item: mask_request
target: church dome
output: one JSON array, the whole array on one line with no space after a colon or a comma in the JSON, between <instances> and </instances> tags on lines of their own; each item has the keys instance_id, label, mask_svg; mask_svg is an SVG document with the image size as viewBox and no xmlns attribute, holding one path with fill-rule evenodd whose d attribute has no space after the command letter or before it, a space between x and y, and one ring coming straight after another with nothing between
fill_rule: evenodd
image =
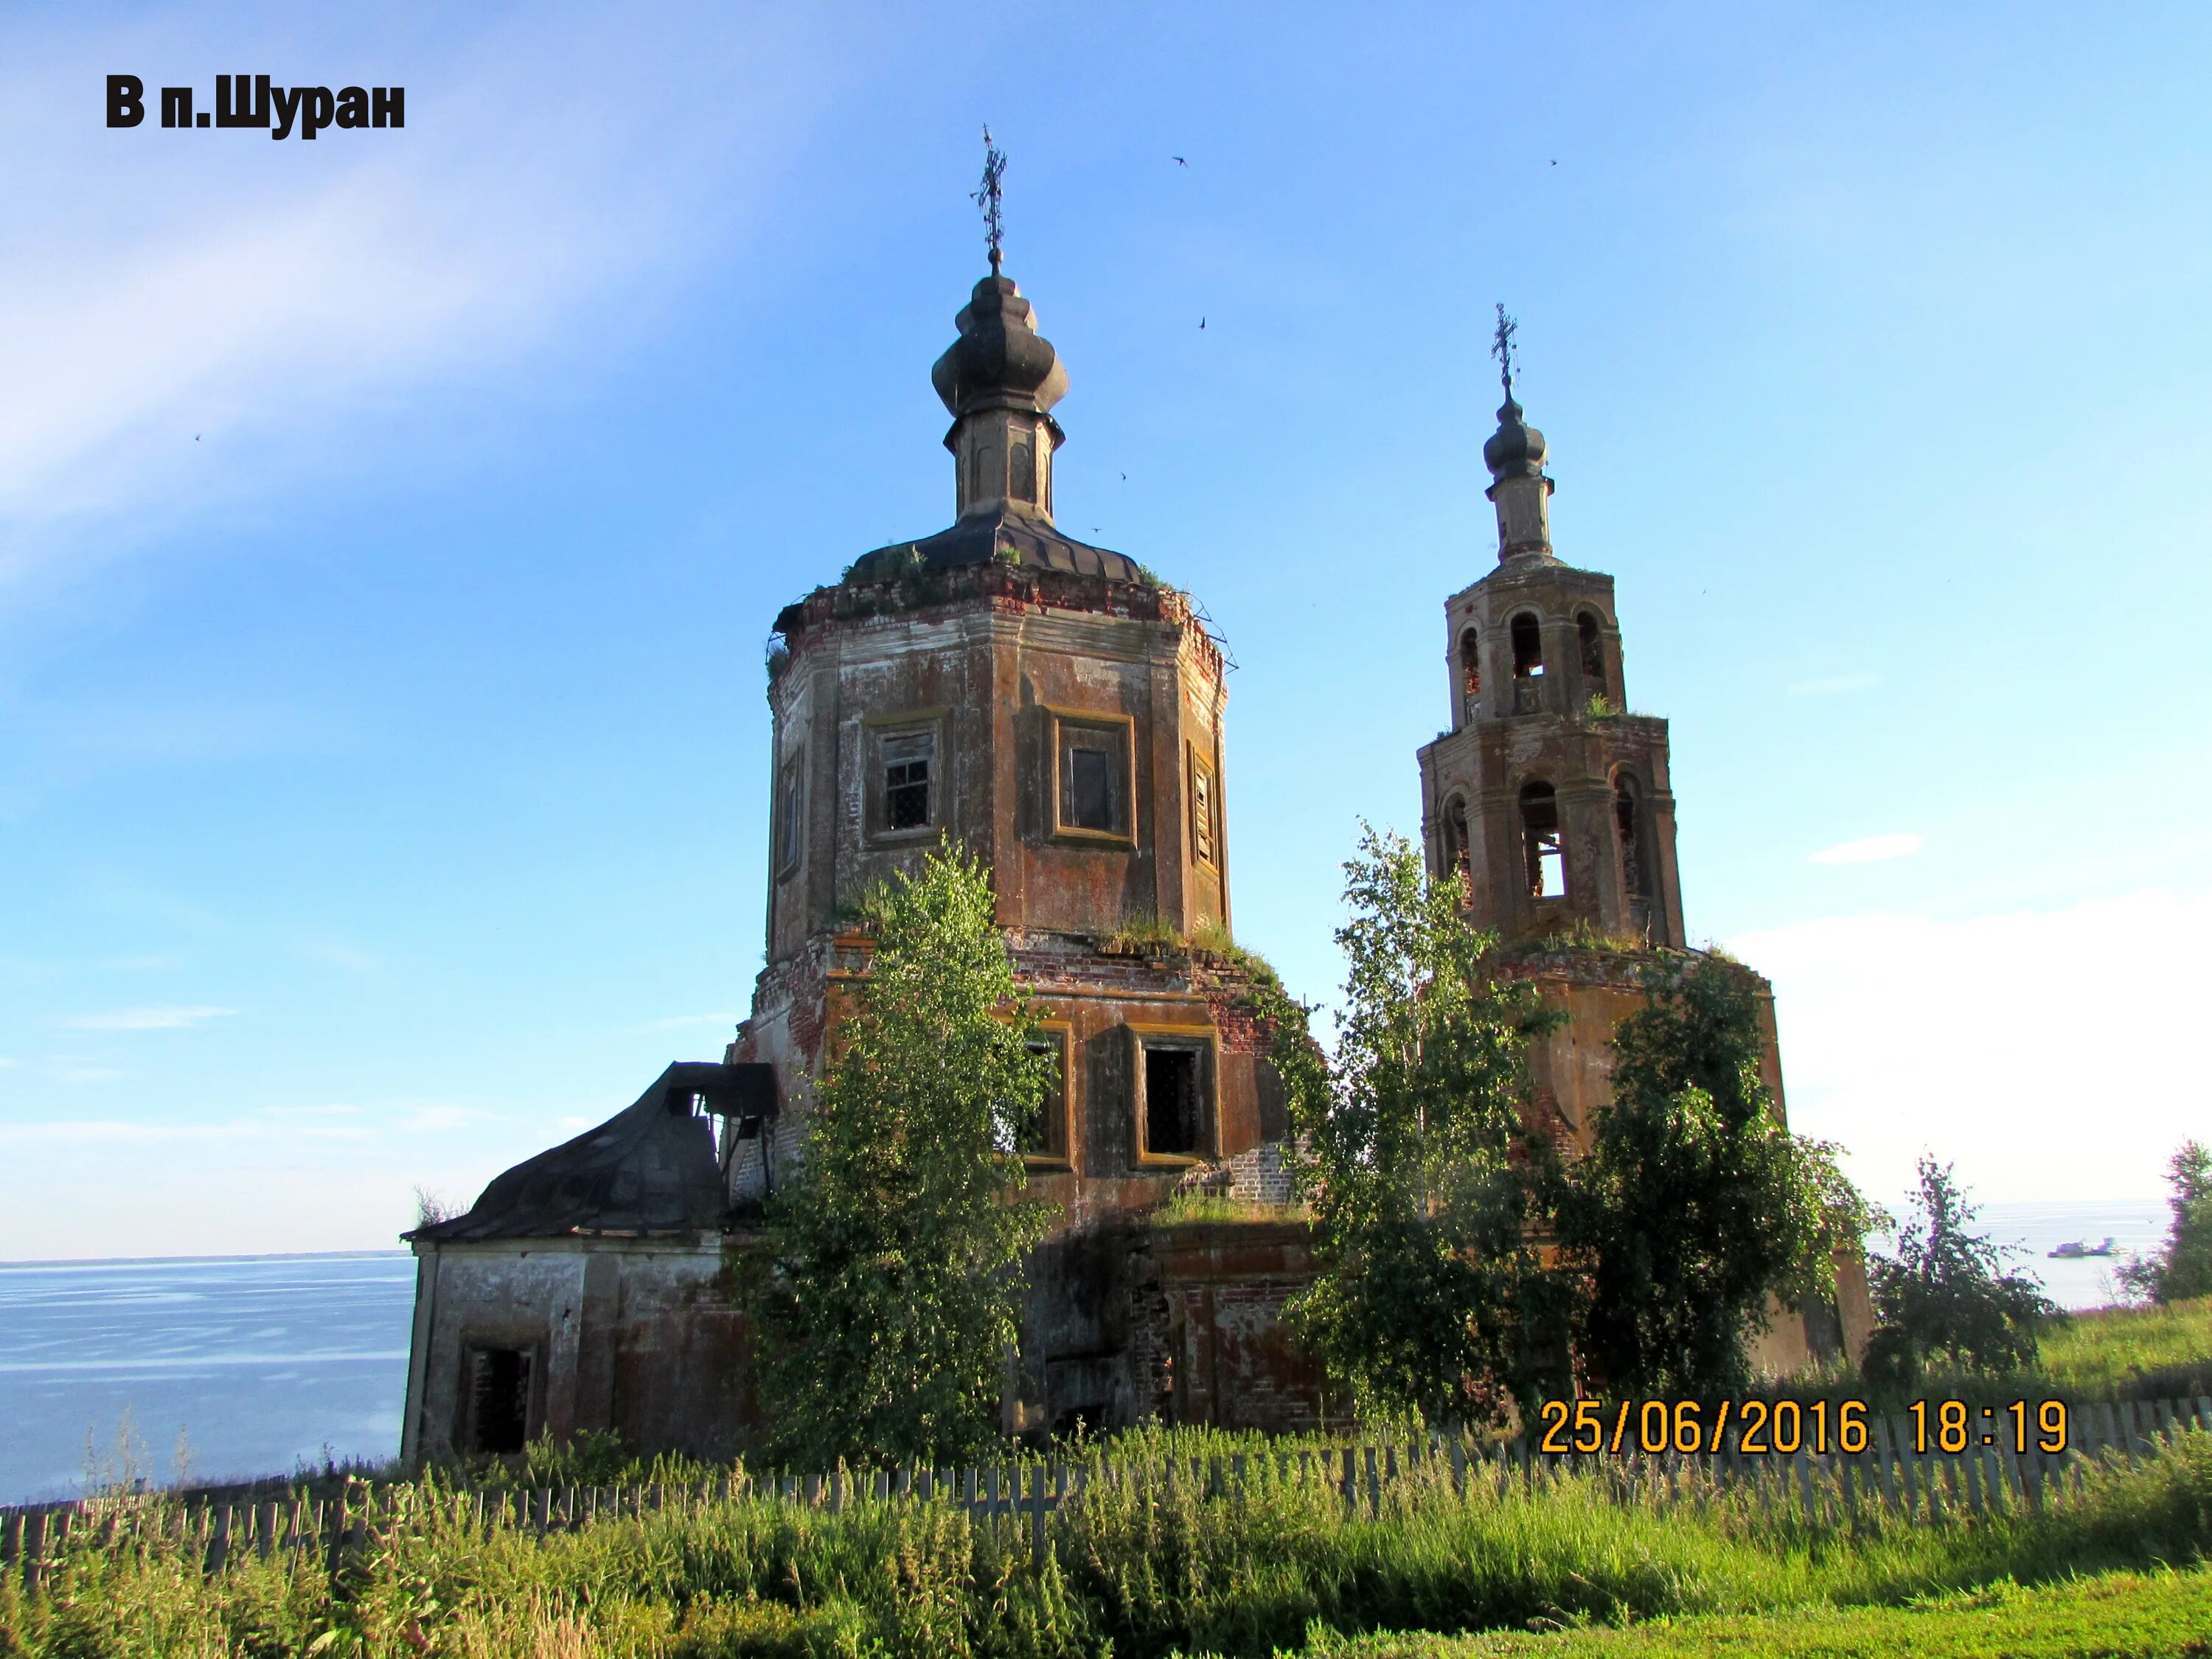
<instances>
[{"instance_id":1,"label":"church dome","mask_svg":"<svg viewBox=\"0 0 2212 1659\"><path fill-rule=\"evenodd\" d=\"M1547 453L1547 443L1541 432L1524 422L1522 408L1509 395L1498 411L1499 428L1484 445L1482 458L1494 478L1541 477Z\"/></svg>"},{"instance_id":2,"label":"church dome","mask_svg":"<svg viewBox=\"0 0 2212 1659\"><path fill-rule=\"evenodd\" d=\"M994 272L976 283L969 303L955 318L960 337L936 361L932 371L933 386L955 418L979 409L1000 406L1048 412L1066 391L1067 376L1051 343L1034 331L1031 307L1014 282Z\"/></svg>"}]
</instances>

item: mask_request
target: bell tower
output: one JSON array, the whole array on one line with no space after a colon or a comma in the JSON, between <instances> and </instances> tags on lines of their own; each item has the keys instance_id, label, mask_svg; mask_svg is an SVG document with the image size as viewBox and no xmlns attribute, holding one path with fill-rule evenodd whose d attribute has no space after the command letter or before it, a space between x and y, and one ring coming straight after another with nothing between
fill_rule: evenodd
<instances>
[{"instance_id":1,"label":"bell tower","mask_svg":"<svg viewBox=\"0 0 2212 1659\"><path fill-rule=\"evenodd\" d=\"M1425 841L1432 872L1458 874L1474 922L1511 943L1554 937L1635 946L1684 945L1665 720L1628 712L1613 577L1562 563L1551 547L1547 442L1512 395L1511 322L1500 309L1497 343L1504 394L1497 429L1483 447L1498 532L1498 567L1445 602L1451 726L1420 750Z\"/></svg>"}]
</instances>

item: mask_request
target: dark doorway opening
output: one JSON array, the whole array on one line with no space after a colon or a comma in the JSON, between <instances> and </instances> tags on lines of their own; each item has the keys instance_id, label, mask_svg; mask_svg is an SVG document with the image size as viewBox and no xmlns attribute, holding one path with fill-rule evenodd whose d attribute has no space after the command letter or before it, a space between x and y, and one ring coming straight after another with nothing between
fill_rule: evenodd
<instances>
[{"instance_id":1,"label":"dark doorway opening","mask_svg":"<svg viewBox=\"0 0 2212 1659\"><path fill-rule=\"evenodd\" d=\"M481 1348L472 1351L471 1384L471 1449L482 1454L505 1455L521 1452L527 1443L533 1354L527 1349Z\"/></svg>"}]
</instances>

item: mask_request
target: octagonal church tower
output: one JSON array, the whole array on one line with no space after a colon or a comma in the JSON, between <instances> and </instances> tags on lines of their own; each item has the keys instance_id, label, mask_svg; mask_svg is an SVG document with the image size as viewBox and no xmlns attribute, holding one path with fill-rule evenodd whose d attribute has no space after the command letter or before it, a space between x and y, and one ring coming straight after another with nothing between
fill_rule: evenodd
<instances>
[{"instance_id":1,"label":"octagonal church tower","mask_svg":"<svg viewBox=\"0 0 2212 1659\"><path fill-rule=\"evenodd\" d=\"M774 1188L796 1152L844 985L866 970L869 941L849 927L853 904L867 889L949 843L985 862L1020 981L1042 1007L1060 1081L1024 1146L1036 1188L1061 1205L1071 1225L1157 1202L1199 1165L1236 1167L1264 1183L1261 1149L1283 1134L1281 1097L1256 1031L1237 1011L1244 977L1224 953L1231 916L1224 770L1224 660L1188 599L1126 556L1072 538L1054 522L1054 464L1066 434L1051 412L1068 386L1066 368L994 254L993 272L976 283L932 380L949 413L957 519L949 529L871 551L779 615L770 666L772 802L765 969L729 1060L774 1066L783 1106L776 1118L734 1130L724 1152L731 1198L739 1214Z\"/></svg>"}]
</instances>

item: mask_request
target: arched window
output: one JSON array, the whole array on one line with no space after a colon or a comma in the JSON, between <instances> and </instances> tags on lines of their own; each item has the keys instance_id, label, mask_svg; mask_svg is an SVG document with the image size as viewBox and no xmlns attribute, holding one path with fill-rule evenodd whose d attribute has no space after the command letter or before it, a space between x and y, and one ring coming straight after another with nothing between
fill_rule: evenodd
<instances>
[{"instance_id":1,"label":"arched window","mask_svg":"<svg viewBox=\"0 0 2212 1659\"><path fill-rule=\"evenodd\" d=\"M1565 892L1564 845L1555 793L1551 784L1538 781L1524 785L1519 795L1528 890L1532 898L1562 897Z\"/></svg>"},{"instance_id":2,"label":"arched window","mask_svg":"<svg viewBox=\"0 0 2212 1659\"><path fill-rule=\"evenodd\" d=\"M1589 696L1607 696L1609 691L1606 672L1603 641L1599 619L1592 613L1585 610L1577 614L1577 621L1584 691Z\"/></svg>"},{"instance_id":3,"label":"arched window","mask_svg":"<svg viewBox=\"0 0 2212 1659\"><path fill-rule=\"evenodd\" d=\"M1443 837L1442 872L1445 878L1458 881L1462 907L1472 903L1471 858L1465 802L1455 795L1447 805Z\"/></svg>"},{"instance_id":4,"label":"arched window","mask_svg":"<svg viewBox=\"0 0 2212 1659\"><path fill-rule=\"evenodd\" d=\"M1639 928L1646 920L1650 891L1640 798L1635 780L1626 771L1614 775L1614 813L1617 844L1621 866L1624 890Z\"/></svg>"},{"instance_id":5,"label":"arched window","mask_svg":"<svg viewBox=\"0 0 2212 1659\"><path fill-rule=\"evenodd\" d=\"M1544 672L1541 637L1538 618L1534 613L1524 611L1515 615L1510 625L1516 678L1540 678Z\"/></svg>"},{"instance_id":6,"label":"arched window","mask_svg":"<svg viewBox=\"0 0 2212 1659\"><path fill-rule=\"evenodd\" d=\"M1460 665L1464 714L1465 720L1473 720L1477 714L1481 688L1481 678L1480 657L1480 636L1477 629L1471 627L1464 630L1460 640Z\"/></svg>"}]
</instances>

